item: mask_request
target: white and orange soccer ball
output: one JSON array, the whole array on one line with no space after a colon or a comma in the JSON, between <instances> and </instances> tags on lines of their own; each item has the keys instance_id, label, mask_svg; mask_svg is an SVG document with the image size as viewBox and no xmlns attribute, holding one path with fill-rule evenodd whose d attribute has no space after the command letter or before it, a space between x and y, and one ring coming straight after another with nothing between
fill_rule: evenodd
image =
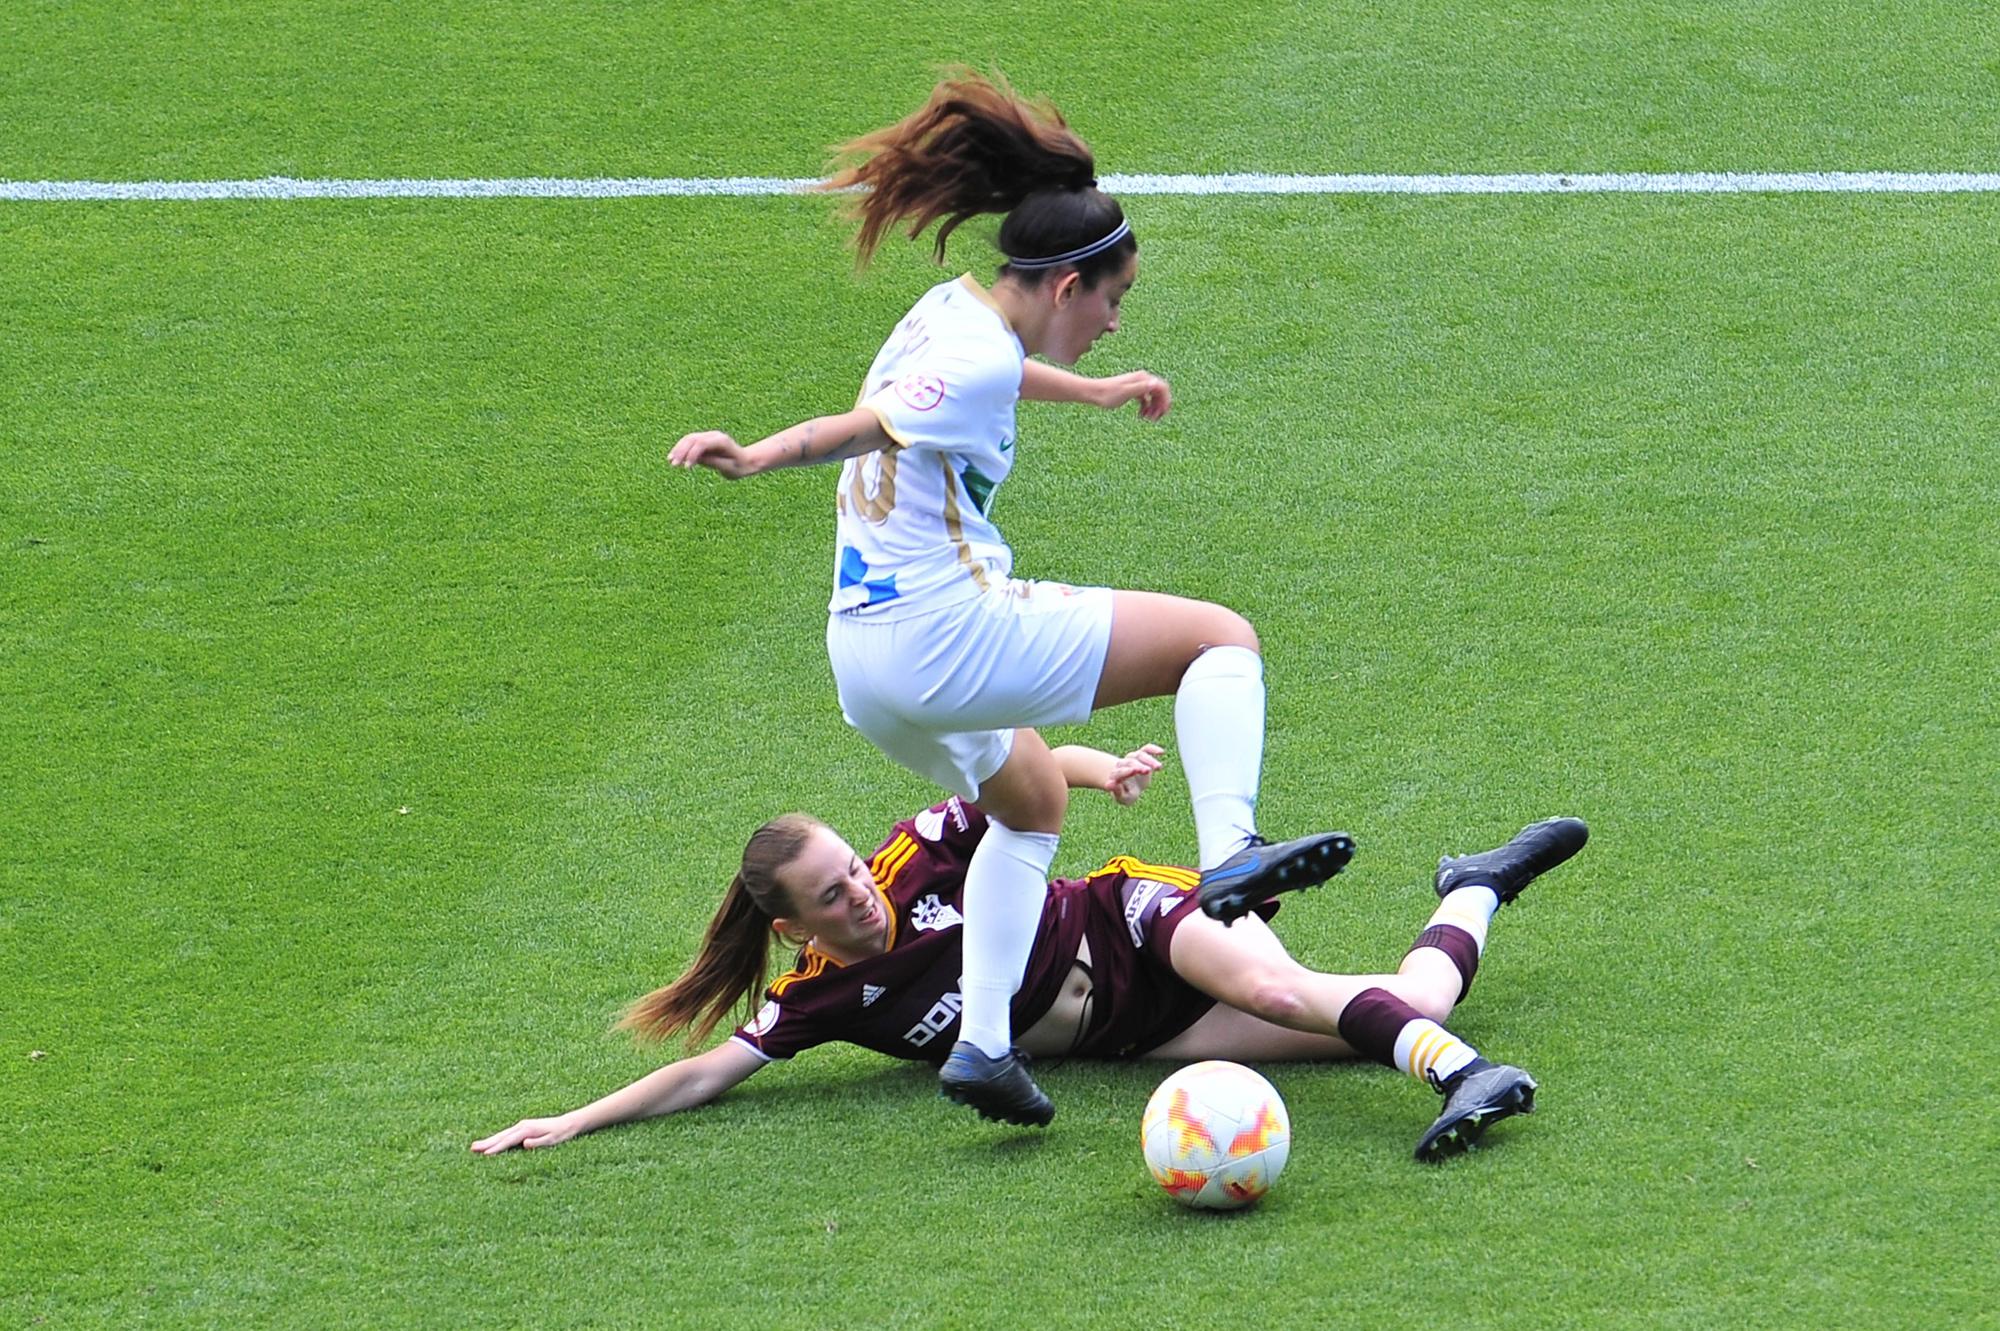
<instances>
[{"instance_id":1,"label":"white and orange soccer ball","mask_svg":"<svg viewBox=\"0 0 2000 1331\"><path fill-rule=\"evenodd\" d=\"M1142 1148L1153 1177L1179 1202L1199 1209L1234 1209L1252 1204L1269 1190L1289 1157L1290 1124L1283 1101L1268 1081L1247 1067L1224 1061L1206 1061L1184 1067L1163 1081L1149 1100L1142 1119Z\"/></svg>"}]
</instances>

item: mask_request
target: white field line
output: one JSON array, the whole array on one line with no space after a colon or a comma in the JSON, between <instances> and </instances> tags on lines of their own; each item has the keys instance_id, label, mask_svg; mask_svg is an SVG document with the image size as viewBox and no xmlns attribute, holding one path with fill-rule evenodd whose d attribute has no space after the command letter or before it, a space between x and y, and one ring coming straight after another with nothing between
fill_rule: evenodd
<instances>
[{"instance_id":1,"label":"white field line","mask_svg":"<svg viewBox=\"0 0 2000 1331\"><path fill-rule=\"evenodd\" d=\"M1447 175L1109 174L1100 181L1108 193L1124 195L1306 195L1385 194L1442 195L1611 193L1712 194L1745 193L2000 193L1999 173L1812 172ZM0 181L0 201L37 202L358 199L431 198L458 199L515 198L744 197L798 194L819 183L812 179L751 177L695 178L300 179L270 177L253 180L185 181Z\"/></svg>"}]
</instances>

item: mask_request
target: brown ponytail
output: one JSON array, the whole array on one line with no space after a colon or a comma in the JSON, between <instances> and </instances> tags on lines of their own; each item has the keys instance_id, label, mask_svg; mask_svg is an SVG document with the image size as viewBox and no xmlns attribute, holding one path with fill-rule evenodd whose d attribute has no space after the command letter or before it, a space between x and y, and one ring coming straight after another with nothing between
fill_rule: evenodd
<instances>
[{"instance_id":1,"label":"brown ponytail","mask_svg":"<svg viewBox=\"0 0 2000 1331\"><path fill-rule=\"evenodd\" d=\"M769 821L754 832L745 848L742 862L707 930L696 959L679 979L634 1001L617 1021L615 1029L631 1030L643 1041L663 1041L685 1029L689 1047L701 1042L746 994L753 1004L765 988L773 918L794 912L776 873L798 856L812 830L825 825L808 815L791 812Z\"/></svg>"},{"instance_id":2,"label":"brown ponytail","mask_svg":"<svg viewBox=\"0 0 2000 1331\"><path fill-rule=\"evenodd\" d=\"M1009 212L1040 191L1096 193L1094 156L1051 103L1021 97L999 75L989 78L965 68L950 70L923 108L897 124L856 139L835 150L842 165L823 188L837 190L864 187L851 207L860 227L857 240L858 262L865 267L888 229L907 218L912 239L940 219L945 219L936 236L936 257L942 261L948 236L965 221L980 214ZM1075 242L1082 245L1103 235L1108 227Z\"/></svg>"}]
</instances>

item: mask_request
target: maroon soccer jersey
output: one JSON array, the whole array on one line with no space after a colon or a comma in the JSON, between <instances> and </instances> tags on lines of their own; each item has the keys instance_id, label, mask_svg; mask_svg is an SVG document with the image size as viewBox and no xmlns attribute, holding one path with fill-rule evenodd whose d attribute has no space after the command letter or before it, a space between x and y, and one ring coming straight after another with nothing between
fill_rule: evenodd
<instances>
[{"instance_id":1,"label":"maroon soccer jersey","mask_svg":"<svg viewBox=\"0 0 2000 1331\"><path fill-rule=\"evenodd\" d=\"M965 869L988 824L982 811L954 797L900 823L868 861L891 918L890 946L883 954L844 966L808 944L799 954L794 967L767 987L764 1006L731 1037L766 1059L785 1058L824 1042L845 1041L893 1056L942 1063L959 1034L962 904ZM1028 972L1010 1007L1014 1031L1028 1030L1053 1005L1083 935L1086 901L1060 883L1045 902Z\"/></svg>"}]
</instances>

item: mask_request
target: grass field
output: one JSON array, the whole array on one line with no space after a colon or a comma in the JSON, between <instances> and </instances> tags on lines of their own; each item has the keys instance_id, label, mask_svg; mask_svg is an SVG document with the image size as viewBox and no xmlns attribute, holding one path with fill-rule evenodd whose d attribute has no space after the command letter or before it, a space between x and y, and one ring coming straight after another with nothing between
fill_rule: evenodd
<instances>
[{"instance_id":1,"label":"grass field","mask_svg":"<svg viewBox=\"0 0 2000 1331\"><path fill-rule=\"evenodd\" d=\"M936 272L908 245L852 278L843 229L821 199L0 205L0 1321L23 1325L1025 1326L1910 1327L2000 1326L1985 1287L2000 1256L1995 840L2000 642L2000 199L1974 196L1134 199L1145 274L1088 371L1151 366L1177 390L1163 424L1024 405L1020 464L995 508L1025 573L1218 598L1258 624L1270 664L1265 826L1352 830L1355 867L1279 919L1296 955L1332 970L1391 967L1426 917L1434 858L1566 810L1593 823L1585 856L1502 914L1458 1031L1542 1080L1541 1109L1468 1158L1426 1172L1407 1159L1433 1098L1380 1067L1270 1067L1297 1134L1287 1175L1258 1211L1228 1219L1179 1212L1143 1172L1136 1124L1161 1065L1065 1064L1043 1078L1061 1111L1046 1134L1000 1133L937 1101L927 1071L854 1050L817 1050L700 1112L489 1160L466 1144L529 1113L554 1113L633 1079L658 1059L604 1033L623 1002L679 973L754 825L783 808L815 809L864 847L933 794L841 726L823 656L832 474L791 472L740 486L667 472L665 447L693 427L756 435L848 403L882 336ZM1391 19L1369 6L768 6L272 4L256 7L26 3L0 13L0 179L813 174L826 145L909 110L943 59L993 63L1063 105L1109 171L1994 170L2000 46L1978 7L1418 5ZM1171 770L1136 810L1077 804L1059 866L1194 854L1183 783ZM1065 736L1116 749L1173 737L1168 703L1123 708ZM991 274L990 252L968 226L955 265Z\"/></svg>"}]
</instances>

